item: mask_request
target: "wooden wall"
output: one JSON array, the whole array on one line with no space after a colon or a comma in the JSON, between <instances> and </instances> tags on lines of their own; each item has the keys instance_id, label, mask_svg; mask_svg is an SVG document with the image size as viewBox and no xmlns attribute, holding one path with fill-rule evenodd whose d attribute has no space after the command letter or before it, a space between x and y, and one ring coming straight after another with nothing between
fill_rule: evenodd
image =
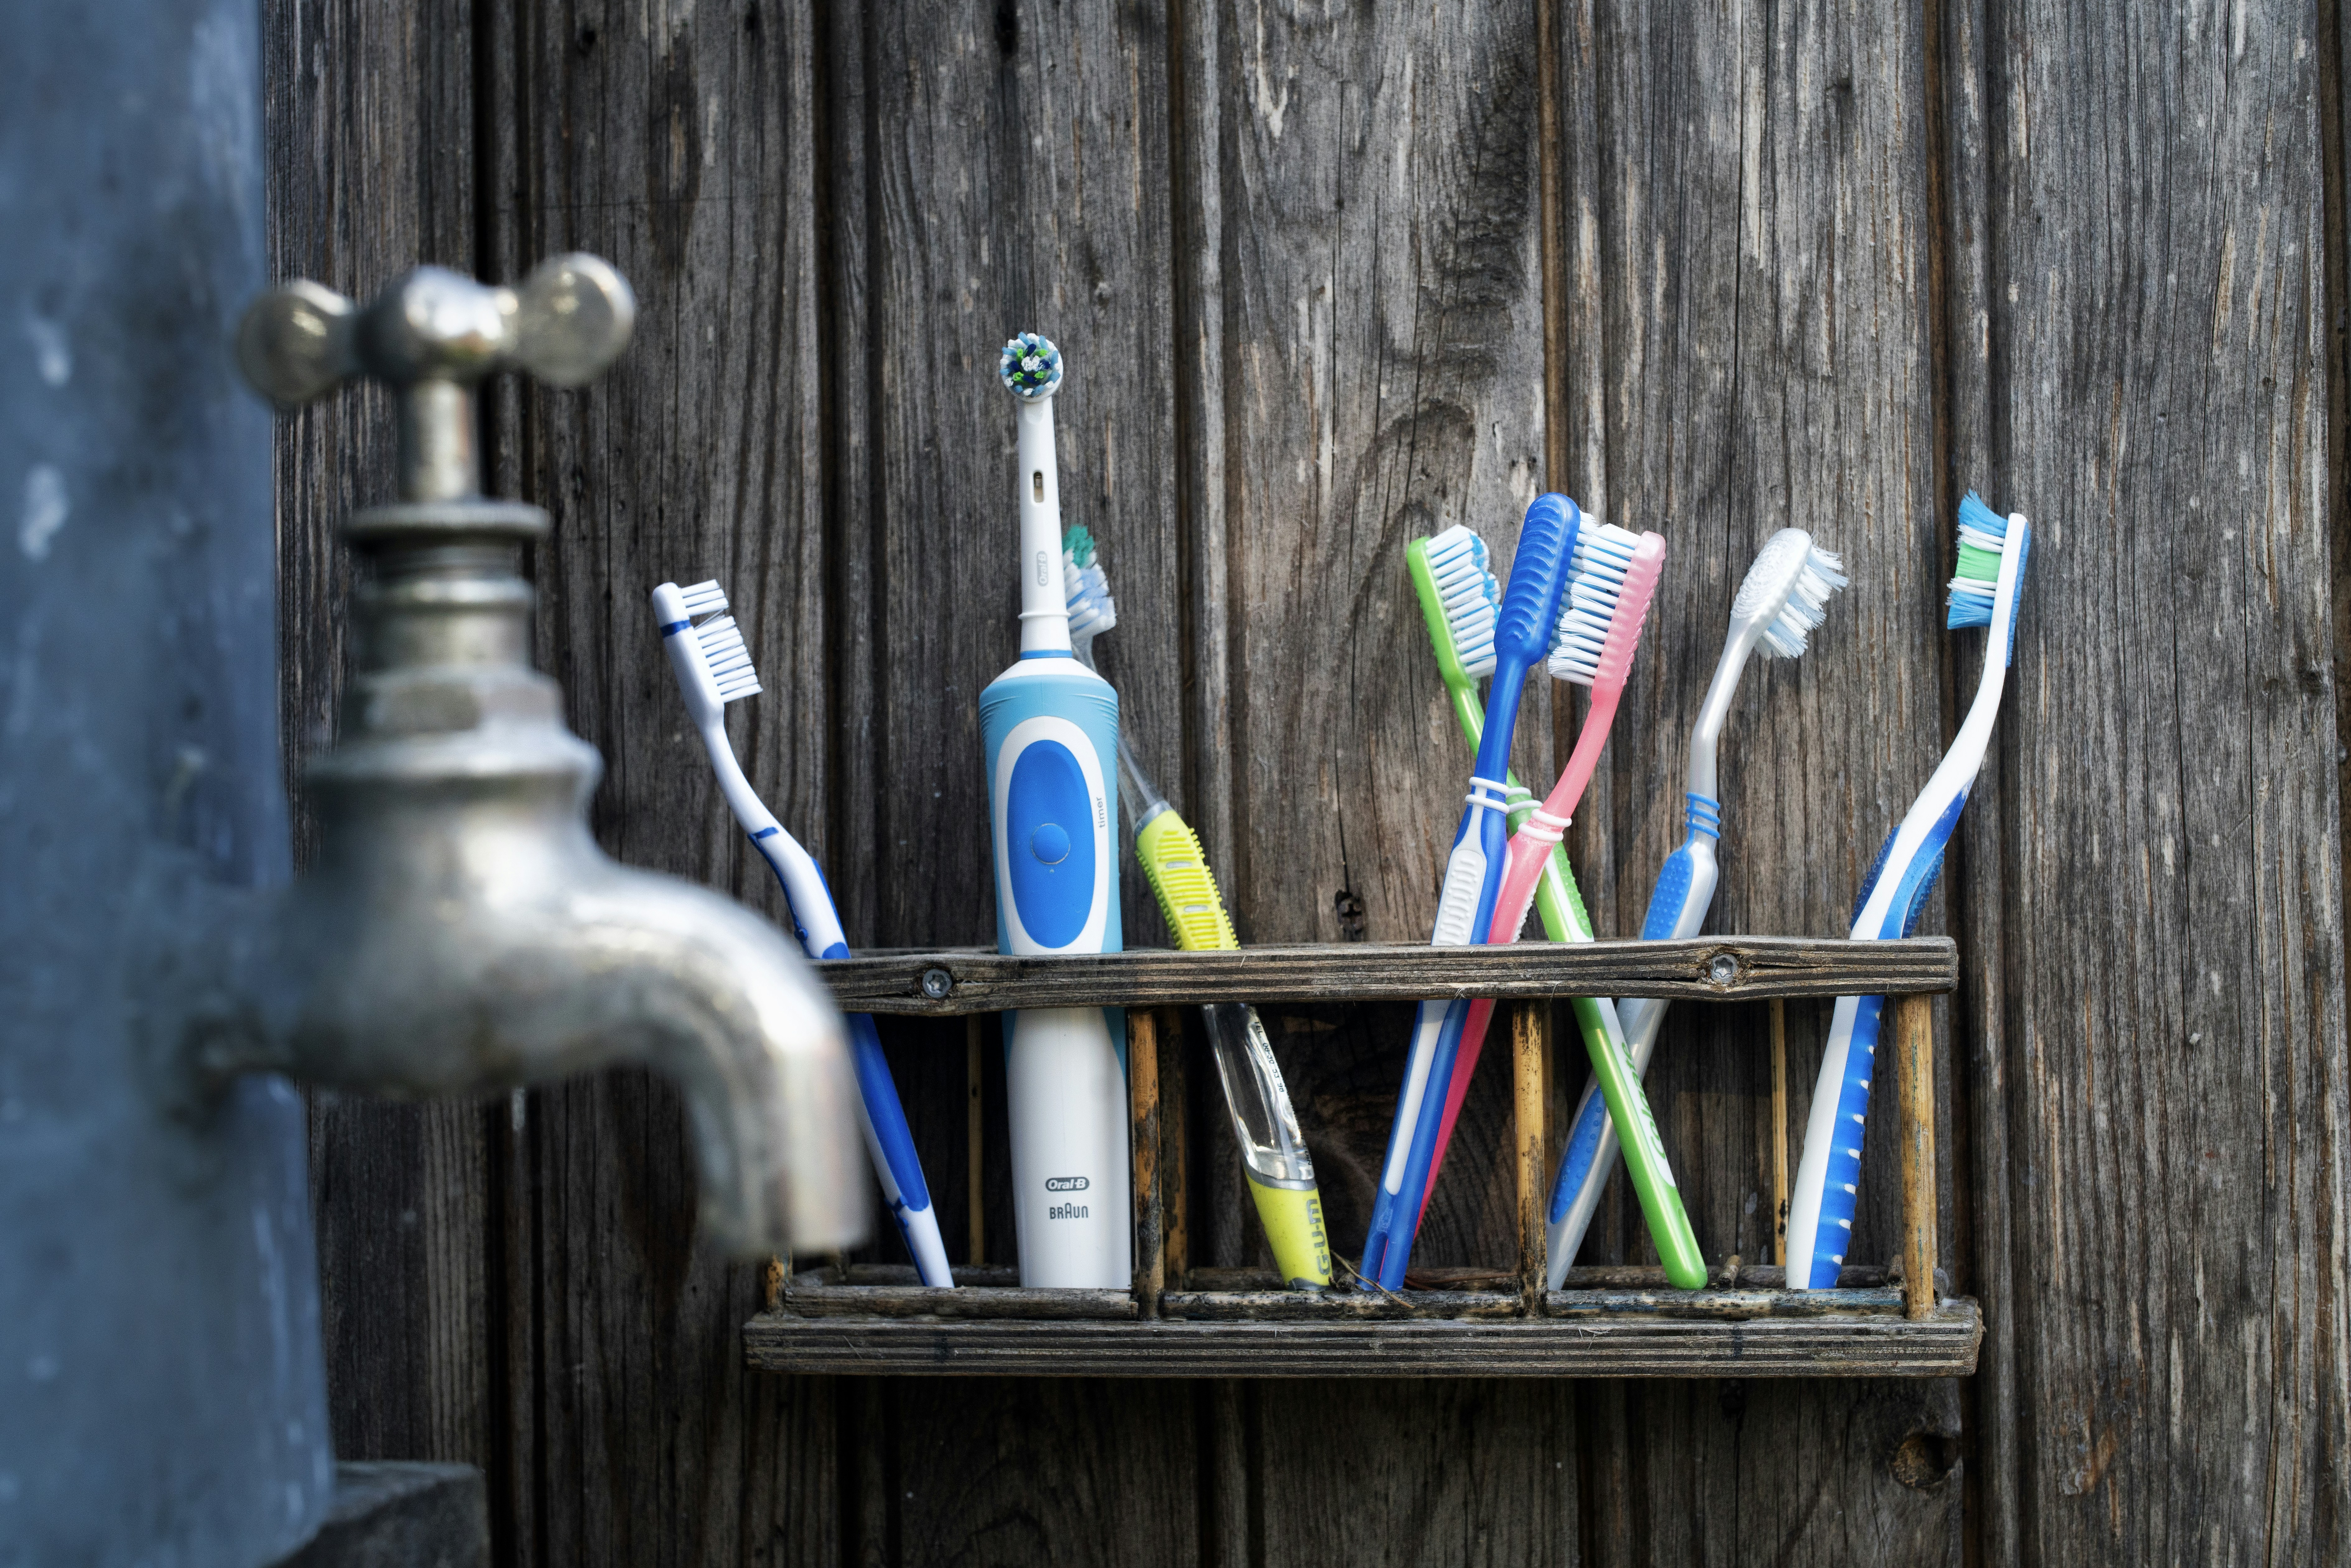
<instances>
[{"instance_id":1,"label":"wooden wall","mask_svg":"<svg viewBox=\"0 0 2351 1568\"><path fill-rule=\"evenodd\" d=\"M1829 934L1971 694L1983 639L1939 630L1956 499L1970 486L2035 521L2024 622L1997 744L1928 920L1959 937L1969 983L1938 1015L1949 1267L1990 1319L1979 1375L1962 1383L1364 1384L786 1380L746 1372L736 1336L760 1283L697 1246L678 1102L636 1073L457 1109L320 1103L313 1150L340 1447L346 1457L464 1458L488 1469L501 1563L538 1565L1006 1563L2312 1563L2351 1553L2337 643L2345 519L2342 32L2335 5L1631 5L937 4L863 8L820 0L264 0L275 266L358 292L423 259L507 280L557 249L600 252L639 290L638 342L590 392L501 391L486 413L496 489L547 505L538 653L609 766L594 823L611 852L782 907L685 745L643 601L664 576L729 583L768 688L732 720L755 781L825 862L859 944L983 942L991 935L975 698L1016 643L1001 557L1011 419L994 350L1028 324L1062 343L1064 507L1100 534L1123 620L1102 649L1158 773L1203 833L1246 940L1418 939L1462 769L1401 566L1408 538L1468 520L1499 548L1534 493L1554 487L1672 546L1660 612L1573 847L1603 933L1635 931L1654 866L1678 836L1681 749L1738 576L1771 529L1801 523L1844 553L1855 580L1804 662L1751 672L1728 737L1720 929ZM344 585L333 520L387 486L385 409L367 397L315 408L281 427L279 538L291 763L329 732ZM1680 1009L1651 1088L1708 1255L1764 1256L1771 1222L1754 1010ZM1402 1063L1396 1009L1277 1018L1339 1240L1353 1249ZM1423 1254L1440 1264L1510 1255L1499 1077L1474 1095ZM888 1037L956 1255L967 1253L961 1029ZM1193 1261L1244 1262L1258 1247L1205 1073L1183 1066ZM1549 778L1573 716L1544 693L1521 727L1521 770ZM1873 1147L1856 1254L1893 1251L1893 1174ZM1799 1127L1826 1010L1791 1012ZM1610 1256L1644 1257L1637 1210L1613 1196L1594 1232ZM991 1254L1009 1256L1002 1150L985 1176ZM1130 874L1129 941L1165 939Z\"/></svg>"}]
</instances>

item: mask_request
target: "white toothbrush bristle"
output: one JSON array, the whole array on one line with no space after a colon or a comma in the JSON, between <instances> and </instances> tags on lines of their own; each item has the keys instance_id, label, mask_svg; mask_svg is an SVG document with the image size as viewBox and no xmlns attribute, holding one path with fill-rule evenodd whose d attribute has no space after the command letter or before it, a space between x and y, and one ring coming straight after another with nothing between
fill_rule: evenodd
<instances>
[{"instance_id":1,"label":"white toothbrush bristle","mask_svg":"<svg viewBox=\"0 0 2351 1568\"><path fill-rule=\"evenodd\" d=\"M697 643L724 704L763 691L738 625L732 617L724 615L695 626L691 633Z\"/></svg>"},{"instance_id":2,"label":"white toothbrush bristle","mask_svg":"<svg viewBox=\"0 0 2351 1568\"><path fill-rule=\"evenodd\" d=\"M727 596L716 580L696 584L679 591L688 617L699 617L726 612L728 607Z\"/></svg>"},{"instance_id":3,"label":"white toothbrush bristle","mask_svg":"<svg viewBox=\"0 0 2351 1568\"><path fill-rule=\"evenodd\" d=\"M1079 566L1071 553L1065 549L1063 556L1065 600L1071 640L1088 639L1113 629L1117 623L1116 608L1099 559L1085 567Z\"/></svg>"},{"instance_id":4,"label":"white toothbrush bristle","mask_svg":"<svg viewBox=\"0 0 2351 1568\"><path fill-rule=\"evenodd\" d=\"M1588 517L1579 531L1567 589L1547 664L1554 677L1590 686L1597 676L1603 647L1619 606L1620 592L1641 536L1615 526L1596 523Z\"/></svg>"},{"instance_id":5,"label":"white toothbrush bristle","mask_svg":"<svg viewBox=\"0 0 2351 1568\"><path fill-rule=\"evenodd\" d=\"M1797 658L1805 652L1809 633L1823 622L1827 601L1848 584L1839 556L1813 545L1780 612L1763 628L1760 645L1769 658Z\"/></svg>"},{"instance_id":6,"label":"white toothbrush bristle","mask_svg":"<svg viewBox=\"0 0 2351 1568\"><path fill-rule=\"evenodd\" d=\"M1489 569L1487 547L1481 538L1465 526L1455 525L1426 541L1425 557L1440 598L1457 660L1472 679L1493 674L1497 664L1495 639L1500 597L1499 586Z\"/></svg>"}]
</instances>

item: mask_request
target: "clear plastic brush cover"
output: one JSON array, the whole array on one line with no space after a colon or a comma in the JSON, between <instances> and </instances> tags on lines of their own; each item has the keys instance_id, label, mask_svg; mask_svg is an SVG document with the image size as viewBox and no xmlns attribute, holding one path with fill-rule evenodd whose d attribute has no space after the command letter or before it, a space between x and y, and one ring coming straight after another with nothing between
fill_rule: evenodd
<instances>
[{"instance_id":1,"label":"clear plastic brush cover","mask_svg":"<svg viewBox=\"0 0 2351 1568\"><path fill-rule=\"evenodd\" d=\"M1245 1002L1210 1005L1202 1009L1211 1033L1217 1064L1244 1158L1256 1178L1269 1185L1304 1188L1314 1185L1314 1170L1274 1056L1255 1009Z\"/></svg>"}]
</instances>

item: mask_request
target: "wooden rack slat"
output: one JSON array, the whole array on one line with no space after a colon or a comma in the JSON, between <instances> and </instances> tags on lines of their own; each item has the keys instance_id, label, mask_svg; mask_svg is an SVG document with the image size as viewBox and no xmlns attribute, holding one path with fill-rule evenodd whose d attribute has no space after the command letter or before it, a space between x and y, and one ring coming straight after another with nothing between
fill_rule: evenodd
<instances>
[{"instance_id":1,"label":"wooden rack slat","mask_svg":"<svg viewBox=\"0 0 2351 1568\"><path fill-rule=\"evenodd\" d=\"M1154 948L1087 956L1019 956L970 949L882 953L815 966L845 1011L937 1016L1061 1006L1189 1006L1220 1001L1287 1002L1411 1000L1473 996L1538 998L1591 996L1740 1001L1790 996L1896 995L1947 992L1957 986L1957 948L1947 936L1875 942L1816 938L1729 936L1659 942L1534 943L1472 947L1356 944L1250 947L1236 952L1187 953Z\"/></svg>"},{"instance_id":2,"label":"wooden rack slat","mask_svg":"<svg viewBox=\"0 0 2351 1568\"><path fill-rule=\"evenodd\" d=\"M795 1374L1174 1377L1473 1377L1965 1376L1973 1372L1983 1323L1973 1301L1949 1297L1925 1321L1906 1320L1898 1307L1838 1316L1776 1316L1745 1322L1652 1315L1400 1322L980 1321L862 1320L762 1312L746 1325L746 1351L752 1366Z\"/></svg>"}]
</instances>

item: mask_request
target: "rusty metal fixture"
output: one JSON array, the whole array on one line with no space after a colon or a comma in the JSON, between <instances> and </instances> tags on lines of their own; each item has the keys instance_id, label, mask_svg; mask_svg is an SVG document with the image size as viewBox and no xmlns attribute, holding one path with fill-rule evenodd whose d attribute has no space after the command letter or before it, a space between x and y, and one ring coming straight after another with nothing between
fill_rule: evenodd
<instances>
[{"instance_id":1,"label":"rusty metal fixture","mask_svg":"<svg viewBox=\"0 0 2351 1568\"><path fill-rule=\"evenodd\" d=\"M180 1041L178 1093L204 1099L242 1071L280 1071L308 1083L398 1097L456 1095L514 1088L629 1061L674 1080L689 1109L706 1229L737 1255L842 1248L862 1238L866 1210L852 1072L841 1016L792 946L769 923L706 889L615 863L592 842L584 815L601 758L562 724L559 685L529 664L532 590L518 573L519 547L549 531L541 508L481 497L473 433L472 384L496 370L521 369L564 386L589 381L626 346L635 307L625 281L599 258L570 255L544 263L518 289L492 288L436 267L411 271L364 310L311 282L273 289L248 310L237 343L246 377L284 406L319 397L358 374L390 382L399 407L399 502L358 512L344 530L362 566L340 740L304 777L320 826L318 860L255 921L231 924L183 982L199 998Z\"/></svg>"}]
</instances>

